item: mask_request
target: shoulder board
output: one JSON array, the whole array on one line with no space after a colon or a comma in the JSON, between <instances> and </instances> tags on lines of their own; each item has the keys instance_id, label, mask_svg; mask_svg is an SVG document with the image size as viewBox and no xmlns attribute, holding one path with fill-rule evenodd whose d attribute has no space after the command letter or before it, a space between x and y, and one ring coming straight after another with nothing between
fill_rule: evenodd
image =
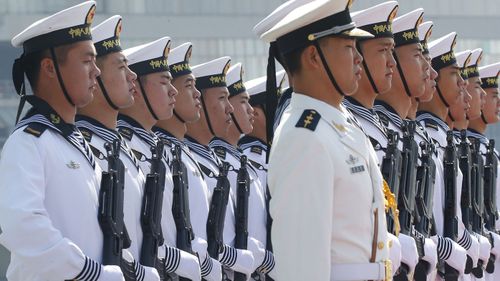
<instances>
[{"instance_id":1,"label":"shoulder board","mask_svg":"<svg viewBox=\"0 0 500 281\"><path fill-rule=\"evenodd\" d=\"M316 129L318 123L321 118L321 116L317 111L309 109L303 111L303 113L296 124L295 127L300 128L305 128L310 130L313 131Z\"/></svg>"},{"instance_id":2,"label":"shoulder board","mask_svg":"<svg viewBox=\"0 0 500 281\"><path fill-rule=\"evenodd\" d=\"M40 137L48 127L46 127L48 126L40 123L34 122L29 124L28 124L24 130L23 131L36 137Z\"/></svg>"},{"instance_id":3,"label":"shoulder board","mask_svg":"<svg viewBox=\"0 0 500 281\"><path fill-rule=\"evenodd\" d=\"M222 160L225 160L226 156L226 150L222 147L216 147L214 150L215 154Z\"/></svg>"},{"instance_id":4,"label":"shoulder board","mask_svg":"<svg viewBox=\"0 0 500 281\"><path fill-rule=\"evenodd\" d=\"M133 135L133 131L131 129L124 127L120 127L119 129L118 127L118 132L126 139L130 141L132 139Z\"/></svg>"},{"instance_id":5,"label":"shoulder board","mask_svg":"<svg viewBox=\"0 0 500 281\"><path fill-rule=\"evenodd\" d=\"M79 128L79 129L86 141L90 143L91 140L93 135L93 132L89 130L86 128Z\"/></svg>"},{"instance_id":6,"label":"shoulder board","mask_svg":"<svg viewBox=\"0 0 500 281\"><path fill-rule=\"evenodd\" d=\"M384 114L379 114L381 113L377 114L379 118L380 121L384 127L388 127L389 125L389 118Z\"/></svg>"},{"instance_id":7,"label":"shoulder board","mask_svg":"<svg viewBox=\"0 0 500 281\"><path fill-rule=\"evenodd\" d=\"M250 152L255 153L261 155L262 155L262 147L258 146L252 146L250 150Z\"/></svg>"}]
</instances>

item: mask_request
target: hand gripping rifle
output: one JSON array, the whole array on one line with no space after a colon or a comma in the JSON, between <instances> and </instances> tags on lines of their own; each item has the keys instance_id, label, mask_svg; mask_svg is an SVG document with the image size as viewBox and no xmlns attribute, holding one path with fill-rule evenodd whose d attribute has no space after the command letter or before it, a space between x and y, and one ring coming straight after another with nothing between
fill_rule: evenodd
<instances>
[{"instance_id":1,"label":"hand gripping rifle","mask_svg":"<svg viewBox=\"0 0 500 281\"><path fill-rule=\"evenodd\" d=\"M164 267L164 261L158 260L158 247L164 243L164 239L161 226L163 196L165 185L166 166L163 160L164 146L163 142L159 141L156 146L151 147L152 156L149 160L151 164L150 173L146 176L146 180L141 213L141 224L143 232L143 241L141 249L140 262L143 265L157 268L159 274L163 279L165 274Z\"/></svg>"},{"instance_id":2,"label":"hand gripping rifle","mask_svg":"<svg viewBox=\"0 0 500 281\"><path fill-rule=\"evenodd\" d=\"M176 225L177 233L176 243L178 249L192 254L193 252L191 243L194 238L194 235L190 219L190 215L187 171L186 167L182 161L182 149L180 145L175 145L172 149L173 160L172 161L172 176L174 188L173 191L173 198L172 213ZM179 281L187 281L188 279L183 277L179 277Z\"/></svg>"},{"instance_id":3,"label":"hand gripping rifle","mask_svg":"<svg viewBox=\"0 0 500 281\"><path fill-rule=\"evenodd\" d=\"M122 255L123 249L130 248L131 242L124 221L124 175L125 168L122 162L119 158L120 150L120 140L114 140L113 143L105 143L105 148L107 152L108 171L103 171L99 195L99 205L98 220L103 232L103 257L102 261L103 265L115 265L120 266L126 281L136 280L136 277L133 262L129 262L124 260Z\"/></svg>"},{"instance_id":4,"label":"hand gripping rifle","mask_svg":"<svg viewBox=\"0 0 500 281\"><path fill-rule=\"evenodd\" d=\"M237 174L237 191L235 219L236 219L235 230L235 248L240 249L247 249L248 233L248 203L250 191L250 180L247 168L247 157L243 154L240 159L240 168ZM247 276L243 273L239 272L234 272L234 281L243 281L247 280Z\"/></svg>"}]
</instances>

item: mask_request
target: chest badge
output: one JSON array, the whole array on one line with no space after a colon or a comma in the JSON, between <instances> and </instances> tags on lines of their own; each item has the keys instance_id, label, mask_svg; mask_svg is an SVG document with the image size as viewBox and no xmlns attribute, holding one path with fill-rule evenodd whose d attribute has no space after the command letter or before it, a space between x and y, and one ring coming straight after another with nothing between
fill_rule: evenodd
<instances>
[{"instance_id":1,"label":"chest badge","mask_svg":"<svg viewBox=\"0 0 500 281\"><path fill-rule=\"evenodd\" d=\"M365 168L363 164L359 165L355 165L359 163L359 157L356 157L351 154L350 154L348 159L346 160L345 160L348 165L351 166L350 169L351 174L359 173L365 171Z\"/></svg>"},{"instance_id":2,"label":"chest badge","mask_svg":"<svg viewBox=\"0 0 500 281\"><path fill-rule=\"evenodd\" d=\"M67 167L71 169L76 169L80 168L80 164L76 162L72 161L71 161L65 165L67 166Z\"/></svg>"},{"instance_id":3,"label":"chest badge","mask_svg":"<svg viewBox=\"0 0 500 281\"><path fill-rule=\"evenodd\" d=\"M348 159L346 161L347 164L352 165L356 164L359 160L359 158L354 156L351 154L350 154Z\"/></svg>"}]
</instances>

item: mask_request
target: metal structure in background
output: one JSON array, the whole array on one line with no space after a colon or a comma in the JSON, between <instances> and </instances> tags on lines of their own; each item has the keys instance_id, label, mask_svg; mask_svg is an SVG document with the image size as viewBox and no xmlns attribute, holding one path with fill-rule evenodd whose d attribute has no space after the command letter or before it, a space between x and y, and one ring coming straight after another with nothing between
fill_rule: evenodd
<instances>
[{"instance_id":1,"label":"metal structure in background","mask_svg":"<svg viewBox=\"0 0 500 281\"><path fill-rule=\"evenodd\" d=\"M167 35L173 38L173 46L189 41L194 44L192 65L225 55L231 56L234 62L243 62L245 73L245 79L249 80L265 74L267 54L267 46L256 38L252 32L252 26L285 0L153 0L99 0L95 23L115 14L124 16L124 27L122 35L122 45L129 47ZM500 7L496 0L470 1L464 0L400 0L400 14L422 6L426 12L423 18L434 21L435 27L432 38L437 38L460 27L457 50L471 49L481 47L484 51L484 64L500 61L500 39L495 28L477 28L491 26L500 26ZM43 17L83 0L0 0L0 81L0 149L13 127L18 99L11 82L11 64L20 52L10 46L10 41L13 36L31 23ZM383 0L357 0L351 10L356 11L383 2ZM0 248L0 281L4 279L6 265L9 259L6 251ZM500 125L489 127L487 133L488 138L500 138ZM163 26L161 30L146 28L150 26ZM500 148L499 141L496 148Z\"/></svg>"}]
</instances>

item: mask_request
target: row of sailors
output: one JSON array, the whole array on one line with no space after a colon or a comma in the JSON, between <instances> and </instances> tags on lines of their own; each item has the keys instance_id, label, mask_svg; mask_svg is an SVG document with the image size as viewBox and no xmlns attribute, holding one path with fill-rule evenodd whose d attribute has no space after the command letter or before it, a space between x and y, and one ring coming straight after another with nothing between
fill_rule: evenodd
<instances>
[{"instance_id":1,"label":"row of sailors","mask_svg":"<svg viewBox=\"0 0 500 281\"><path fill-rule=\"evenodd\" d=\"M14 46L23 46L25 51L20 62L23 76L25 71L36 95L23 97L33 106L17 124L14 132L5 145L1 160L1 174L6 180L1 183L1 242L12 254L7 276L9 280L121 280L130 277L117 266L100 264L103 256L103 234L97 220L99 186L102 171L109 171L107 144L119 141L120 147L119 157L125 166L124 197L124 221L132 244L123 253L123 259L133 265L133 280L159 280L161 273L191 280L235 280L234 272L243 273L246 279L264 280L274 267L274 259L268 244L267 220L266 159L267 147L263 125L266 80L261 78L243 84L241 63L230 67L230 57L224 57L191 68L190 61L193 44L184 43L172 50L170 37L163 37L150 43L124 50L120 47L121 16L113 16L89 31L96 5L94 1L88 1L41 20L24 30L12 40ZM144 236L141 219L146 178L150 174L154 150L160 142L166 146L162 158L166 167L161 224L164 242L157 252L163 263L155 268L141 265L141 248ZM171 148L181 147L181 158L187 170L189 206L193 236L191 253L178 249L173 211L173 183L170 168L173 157ZM214 257L208 253L207 223L213 191L223 162L229 163L230 168L227 177L231 186L223 230L223 243ZM55 86L61 85L60 103L78 107L76 116L69 118L51 102L57 97L46 98L42 93L46 84L32 78L27 66L41 50L40 45L48 47L59 60ZM246 250L235 248L235 223L237 176L242 155L246 155L250 182L248 213L248 242ZM77 77L77 69L65 69L59 45L72 44L82 52L90 72L90 82L95 81L85 99L74 94L78 90L68 78L70 74ZM36 233L36 239L27 236ZM56 29L60 34L49 32ZM23 159L19 164L14 159ZM85 45L91 38L93 43Z\"/></svg>"},{"instance_id":2,"label":"row of sailors","mask_svg":"<svg viewBox=\"0 0 500 281\"><path fill-rule=\"evenodd\" d=\"M484 135L487 125L498 123L498 75L500 71L500 63L479 67L482 54L482 49L469 50L454 54L457 34L454 32L430 42L433 25L431 21L423 22L424 9L418 9L395 18L399 4L395 1L388 1L365 10L350 13L358 28L371 33L374 37L357 39L357 49L363 56L363 71L358 90L351 95L346 96L342 104L344 113L367 135L377 154L378 165L382 166L393 131L398 134L397 148L403 152L404 128L408 122L415 122L416 128L414 138L417 144L423 143L435 148L431 156L436 166L433 193L432 219L433 223L431 235L424 237L414 232L404 234L389 228L389 248L394 280L440 280L445 278L438 274L438 261L444 261L459 272L461 280L497 280L499 270L485 269L491 256L498 257L500 241L498 220L493 229L476 232L467 229L462 220L461 203L463 175L461 169L457 170L456 199L455 205L458 224L458 239L454 241L444 235L445 179L443 163L448 131L453 130L457 147L462 141L460 130L466 130L467 138L480 140L480 154L486 157L489 141ZM282 115L290 111L290 101L294 92L290 89L281 96L273 128L278 128ZM499 200L500 181L497 177L495 202ZM282 19L294 7L282 6ZM311 118L313 132L320 117ZM419 144L418 151L420 166L423 152ZM361 276L350 271L351 276ZM278 21L281 16L274 14ZM427 267L418 268L425 263ZM385 247L381 244L379 250ZM499 266L498 259L495 265ZM497 159L499 154L495 151Z\"/></svg>"}]
</instances>

